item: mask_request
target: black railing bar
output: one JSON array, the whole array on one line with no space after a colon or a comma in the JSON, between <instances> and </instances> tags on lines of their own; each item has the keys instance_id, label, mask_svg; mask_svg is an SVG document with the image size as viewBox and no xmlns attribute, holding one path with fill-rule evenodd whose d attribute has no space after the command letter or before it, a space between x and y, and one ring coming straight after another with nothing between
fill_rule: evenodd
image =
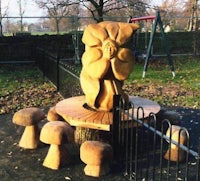
<instances>
[{"instance_id":1,"label":"black railing bar","mask_svg":"<svg viewBox=\"0 0 200 181\"><path fill-rule=\"evenodd\" d=\"M164 119L162 122L161 130L162 134L161 141L162 139L162 145L163 143L163 138L165 134L164 133L164 124L167 123L168 125L168 129L170 129L170 133L168 142L169 144L168 143L169 154L169 158L171 158L171 153L172 155L171 150L172 136L172 126L169 120L168 119ZM167 164L167 181L169 181L171 173L171 166L170 168L171 163L170 159L168 159ZM161 156L160 158L161 160L162 155L159 156ZM163 152L164 151L160 152L163 153Z\"/></svg>"},{"instance_id":2,"label":"black railing bar","mask_svg":"<svg viewBox=\"0 0 200 181\"><path fill-rule=\"evenodd\" d=\"M133 157L133 147L134 149L133 142L133 129L131 129L131 132L130 137L131 135L130 140L130 144L131 142L130 147L130 162L131 160L130 165L130 170L129 168L131 174L133 171L132 172L133 165L133 161L132 163ZM134 105L132 107L134 110ZM134 124L132 121L132 126ZM133 116L133 111L132 114Z\"/></svg>"},{"instance_id":3,"label":"black railing bar","mask_svg":"<svg viewBox=\"0 0 200 181\"><path fill-rule=\"evenodd\" d=\"M144 111L143 106L142 108L141 106L137 108L137 119L139 119L140 112L142 115L141 114L142 118L143 120L144 118ZM142 176L142 165L141 161L140 161L137 167L140 169L138 171L136 170L138 172L138 176L139 174L141 178ZM143 148L143 141L145 140L143 140L140 145L139 145L141 150L145 150ZM142 129L141 133L141 137L144 137L144 129ZM132 109L132 114L133 112L132 116L134 116L134 109ZM138 123L137 122L137 127L138 127ZM138 131L138 130L137 128L137 133ZM138 139L137 140L138 142Z\"/></svg>"},{"instance_id":4,"label":"black railing bar","mask_svg":"<svg viewBox=\"0 0 200 181\"><path fill-rule=\"evenodd\" d=\"M190 139L188 138L190 138L189 133L187 129L183 127L183 128L180 129L178 139L178 144L179 142L178 147L180 147L180 141L181 133L184 132L185 132L187 139L187 147L189 148L190 143ZM186 163L185 172L185 181L187 181L188 177L189 166L188 165L189 159L189 155L187 151L185 162ZM177 164L177 170L179 170L179 156L178 157ZM181 150L178 150L178 154L179 155L180 151Z\"/></svg>"},{"instance_id":5,"label":"black railing bar","mask_svg":"<svg viewBox=\"0 0 200 181\"><path fill-rule=\"evenodd\" d=\"M146 179L149 180L149 164L150 166L149 162L147 162L146 167ZM149 158L150 154L149 149L150 151L149 145L148 143L147 145L147 149L146 156L147 160L151 160ZM150 139L149 141L150 135L150 131L148 128L147 133L147 142L149 143ZM148 125L150 126L149 123Z\"/></svg>"},{"instance_id":6,"label":"black railing bar","mask_svg":"<svg viewBox=\"0 0 200 181\"><path fill-rule=\"evenodd\" d=\"M79 80L80 78L76 75L62 66L59 66L59 68L60 68L68 73Z\"/></svg>"},{"instance_id":7,"label":"black railing bar","mask_svg":"<svg viewBox=\"0 0 200 181\"><path fill-rule=\"evenodd\" d=\"M73 60L73 58L60 58L60 61L65 62L70 61L68 60Z\"/></svg>"},{"instance_id":8,"label":"black railing bar","mask_svg":"<svg viewBox=\"0 0 200 181\"><path fill-rule=\"evenodd\" d=\"M46 56L53 59L57 59L57 56L53 54L50 53L44 49L39 47L37 47L35 48L46 53Z\"/></svg>"},{"instance_id":9,"label":"black railing bar","mask_svg":"<svg viewBox=\"0 0 200 181\"><path fill-rule=\"evenodd\" d=\"M26 61L21 60L17 61L18 60L14 61L10 61L9 60L5 61L0 61L0 64L23 64L21 63L26 64L34 63L37 61L32 61L24 60Z\"/></svg>"},{"instance_id":10,"label":"black railing bar","mask_svg":"<svg viewBox=\"0 0 200 181\"><path fill-rule=\"evenodd\" d=\"M197 162L197 171L196 180L200 180L200 159L198 159ZM200 143L199 145L198 152L200 156Z\"/></svg>"},{"instance_id":11,"label":"black railing bar","mask_svg":"<svg viewBox=\"0 0 200 181\"><path fill-rule=\"evenodd\" d=\"M121 122L121 118L120 119L119 123L123 123L120 125L120 128L124 128L122 129L121 130L121 144L124 145L125 145L125 151L126 149L125 153L126 151L125 158L125 162L126 160L125 167L125 171L124 175L128 175L128 143L127 139L125 142L126 135L125 128L125 126L123 122ZM121 109L120 113L123 113L122 120L126 119L125 118L125 111L126 113L125 105L123 101L125 100L121 99L120 98L120 103L119 107L122 107L122 111ZM122 117L120 115L122 114L119 114L119 118L120 117ZM131 164L131 161L130 162Z\"/></svg>"},{"instance_id":12,"label":"black railing bar","mask_svg":"<svg viewBox=\"0 0 200 181\"><path fill-rule=\"evenodd\" d=\"M131 119L144 126L153 132L156 132L157 135L164 138L165 140L170 141L170 138L168 136L164 135L162 135L162 133L151 126L150 126L146 123L145 122L140 120L141 119L137 119L133 116L132 118L131 116ZM198 159L200 159L200 157L198 153L192 150L181 144L180 147L181 149L185 151L190 153L192 155ZM176 144L174 145L178 146L178 142L177 142L173 140L171 140L171 143Z\"/></svg>"},{"instance_id":13,"label":"black railing bar","mask_svg":"<svg viewBox=\"0 0 200 181\"><path fill-rule=\"evenodd\" d=\"M156 134L157 133L153 132L153 138L154 136L153 141L153 168L152 179L155 180L155 157L156 143ZM153 119L153 123L155 129L156 127L156 115L154 113L150 113L149 115L150 119L152 116Z\"/></svg>"},{"instance_id":14,"label":"black railing bar","mask_svg":"<svg viewBox=\"0 0 200 181\"><path fill-rule=\"evenodd\" d=\"M128 142L129 138L128 133L129 135L129 130L127 126L125 134L126 142L125 146L126 154L125 152L126 158L126 173L128 169L128 155L129 157L128 150ZM123 111L126 112L126 110ZM128 112L127 114L129 114Z\"/></svg>"},{"instance_id":15,"label":"black railing bar","mask_svg":"<svg viewBox=\"0 0 200 181\"><path fill-rule=\"evenodd\" d=\"M78 74L80 74L80 70L77 69L73 66L65 64L61 62L60 64L67 68L69 71L73 71Z\"/></svg>"},{"instance_id":16,"label":"black railing bar","mask_svg":"<svg viewBox=\"0 0 200 181\"><path fill-rule=\"evenodd\" d=\"M49 58L55 62L57 62L57 59L58 57L54 55L52 55L48 53L44 54ZM79 77L70 71L63 67L59 66L60 68L67 72L71 75L78 79L79 81ZM46 51L44 49L37 47L37 49L41 51ZM61 65L63 64L61 63L60 63Z\"/></svg>"},{"instance_id":17,"label":"black railing bar","mask_svg":"<svg viewBox=\"0 0 200 181\"><path fill-rule=\"evenodd\" d=\"M40 47L37 47L35 48L41 51L44 51L44 49Z\"/></svg>"},{"instance_id":18,"label":"black railing bar","mask_svg":"<svg viewBox=\"0 0 200 181\"><path fill-rule=\"evenodd\" d=\"M57 56L46 52L46 55L47 57L52 59L55 60L57 59Z\"/></svg>"}]
</instances>

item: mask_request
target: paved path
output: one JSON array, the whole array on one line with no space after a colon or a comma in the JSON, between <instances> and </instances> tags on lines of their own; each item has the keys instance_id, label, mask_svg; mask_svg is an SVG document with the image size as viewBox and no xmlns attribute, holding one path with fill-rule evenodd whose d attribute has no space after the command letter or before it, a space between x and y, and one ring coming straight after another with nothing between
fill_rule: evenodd
<instances>
[{"instance_id":1,"label":"paved path","mask_svg":"<svg viewBox=\"0 0 200 181\"><path fill-rule=\"evenodd\" d=\"M199 144L200 147L200 109L183 108L181 107L169 107L171 108L166 108L168 109L179 113L180 115L181 126L186 128L189 132L190 136L190 144L192 149L197 149Z\"/></svg>"}]
</instances>

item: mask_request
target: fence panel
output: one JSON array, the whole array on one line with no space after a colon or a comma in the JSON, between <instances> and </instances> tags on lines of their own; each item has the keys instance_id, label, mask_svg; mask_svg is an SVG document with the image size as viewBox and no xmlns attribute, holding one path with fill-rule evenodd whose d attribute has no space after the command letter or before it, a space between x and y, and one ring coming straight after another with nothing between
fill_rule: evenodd
<instances>
[{"instance_id":1,"label":"fence panel","mask_svg":"<svg viewBox=\"0 0 200 181\"><path fill-rule=\"evenodd\" d=\"M50 53L41 48L37 48L36 51L36 63L37 65L43 73L43 75L49 79L57 88L57 91L59 91L63 97L67 98L68 97L81 95L83 94L80 85L79 76L80 72L75 69L74 69L72 65L70 65L71 60L66 60L62 59L61 60L59 56L55 56L48 54Z\"/></svg>"},{"instance_id":2,"label":"fence panel","mask_svg":"<svg viewBox=\"0 0 200 181\"><path fill-rule=\"evenodd\" d=\"M116 111L118 115L117 117L115 114L115 120L118 116L119 120L115 126L113 127L118 130L118 142L115 141L113 146L115 150L117 148L118 153L114 153L119 157L118 159L124 166L124 172L127 177L131 180L192 180L197 181L200 179L199 174L200 163L199 165L200 157L199 152L191 149L189 144L190 140L189 134L185 128L180 128L178 140L174 140L172 130L172 126L169 120L156 120L156 116L152 112L146 120L146 118L138 119L138 116L133 113L133 109L126 110L124 104L119 104L119 106L114 108L114 112ZM183 145L180 140L182 132L183 130L186 134L186 143ZM178 157L177 161L173 161L166 159L168 155L172 160L174 155ZM143 108L139 107L138 110L138 114L139 116L139 112L143 112ZM186 159L180 160L183 153ZM174 153L173 147L176 147L178 151ZM170 136L166 134L167 130L170 130ZM127 120L127 115L131 119ZM134 108L134 105L131 106ZM116 138L114 134L114 138Z\"/></svg>"},{"instance_id":3,"label":"fence panel","mask_svg":"<svg viewBox=\"0 0 200 181\"><path fill-rule=\"evenodd\" d=\"M79 76L75 74L77 73L70 72L65 66L61 65L59 65L59 91L63 97L70 97L74 96L83 95L82 90L80 86L80 82L78 77Z\"/></svg>"}]
</instances>

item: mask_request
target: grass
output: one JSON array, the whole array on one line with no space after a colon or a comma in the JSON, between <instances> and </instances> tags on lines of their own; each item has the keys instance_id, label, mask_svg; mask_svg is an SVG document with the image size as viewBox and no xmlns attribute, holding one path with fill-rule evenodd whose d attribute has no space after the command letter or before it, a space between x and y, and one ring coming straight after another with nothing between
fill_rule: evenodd
<instances>
[{"instance_id":1,"label":"grass","mask_svg":"<svg viewBox=\"0 0 200 181\"><path fill-rule=\"evenodd\" d=\"M195 59L191 59L186 61L185 59L179 59L174 61L176 75L173 79L170 68L167 63L164 59L163 62L153 62L148 68L145 78L142 78L143 66L143 64L136 64L132 73L129 78L127 82L135 81L139 83L158 83L162 85L166 85L164 84L169 83L179 84L185 88L189 88L193 90L199 90L200 88L200 74L198 73L200 70L200 60ZM157 63L161 65L156 65Z\"/></svg>"},{"instance_id":2,"label":"grass","mask_svg":"<svg viewBox=\"0 0 200 181\"><path fill-rule=\"evenodd\" d=\"M170 68L166 60L155 60L150 62L145 78L142 78L143 67L143 63L137 64L135 65L134 69L129 78L126 82L128 88L133 87L141 87L143 91L139 92L136 88L136 94L140 96L150 97L150 98L155 100L161 104L167 105L171 106L172 105L196 108L200 108L200 73L199 75L200 69L200 60L196 58L178 58L174 60L174 62L176 75L173 79ZM153 96L148 95L153 92ZM147 90L143 90L145 86Z\"/></svg>"},{"instance_id":3,"label":"grass","mask_svg":"<svg viewBox=\"0 0 200 181\"><path fill-rule=\"evenodd\" d=\"M32 88L41 84L42 82L43 84L43 79L40 72L39 74L35 68L31 69L27 68L24 68L22 71L21 67L3 66L0 70L1 75L0 78L0 94L1 98L3 96L9 95L8 94L16 92L19 88Z\"/></svg>"},{"instance_id":4,"label":"grass","mask_svg":"<svg viewBox=\"0 0 200 181\"><path fill-rule=\"evenodd\" d=\"M36 67L32 66L24 66L14 65L16 66L10 65L1 65L0 72L0 114L7 113L11 112L10 111L14 112L20 109L25 107L29 107L33 106L45 108L45 107L55 105L61 98L56 92L56 88L47 80L42 76L42 74Z\"/></svg>"}]
</instances>

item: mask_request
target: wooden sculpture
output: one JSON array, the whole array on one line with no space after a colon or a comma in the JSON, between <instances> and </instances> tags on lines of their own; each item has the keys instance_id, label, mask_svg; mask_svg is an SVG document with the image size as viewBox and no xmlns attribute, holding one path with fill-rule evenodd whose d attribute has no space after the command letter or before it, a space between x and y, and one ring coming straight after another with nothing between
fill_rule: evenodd
<instances>
[{"instance_id":1,"label":"wooden sculpture","mask_svg":"<svg viewBox=\"0 0 200 181\"><path fill-rule=\"evenodd\" d=\"M133 68L134 62L134 56L131 50L127 48L127 44L134 33L139 27L135 24L124 23L118 22L101 22L101 23L89 25L85 30L83 35L82 40L85 45L85 51L82 57L82 65L83 65L80 77L81 86L86 98L86 102L89 107L99 110L108 111L112 110L113 104L113 95L118 94L122 95L122 97L128 102L128 95L125 94L122 89L123 81L127 79Z\"/></svg>"}]
</instances>

